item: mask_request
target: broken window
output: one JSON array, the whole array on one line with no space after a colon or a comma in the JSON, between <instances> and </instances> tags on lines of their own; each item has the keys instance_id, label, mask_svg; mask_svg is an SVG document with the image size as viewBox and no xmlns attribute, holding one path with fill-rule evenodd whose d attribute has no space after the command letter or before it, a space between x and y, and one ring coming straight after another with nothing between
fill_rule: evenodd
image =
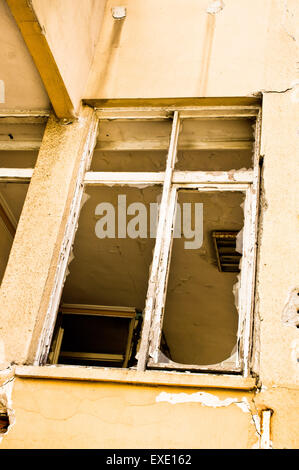
<instances>
[{"instance_id":1,"label":"broken window","mask_svg":"<svg viewBox=\"0 0 299 470\"><path fill-rule=\"evenodd\" d=\"M145 187L116 186L86 186L76 236L61 300L60 315L57 321L62 323L56 330L54 337L55 341L49 358L51 362L57 363L123 367L137 362L131 352L136 352L137 343L139 338L137 334L140 330L141 314L144 309L157 220L158 206L162 190L161 185L149 185ZM66 306L73 306L73 310L66 312ZM58 343L60 352L56 352Z\"/></svg>"},{"instance_id":2,"label":"broken window","mask_svg":"<svg viewBox=\"0 0 299 470\"><path fill-rule=\"evenodd\" d=\"M244 200L244 194L238 192L226 191L217 192L200 190L179 190L178 195L178 205L180 209L176 214L176 222L171 255L163 324L163 340L167 347L161 362L174 362L182 364L207 366L220 363L231 357L237 343L238 315L233 289L237 281L237 273L219 271L213 240L214 230L241 230L243 226L243 211L241 206ZM198 210L203 211L199 221L202 225L202 236L196 240L196 222L198 225ZM192 241L188 242L184 234L188 236L188 231L195 233ZM186 211L189 211L190 223L186 223ZM182 217L182 212L185 217L185 222ZM238 255L238 267L240 259Z\"/></svg>"},{"instance_id":3,"label":"broken window","mask_svg":"<svg viewBox=\"0 0 299 470\"><path fill-rule=\"evenodd\" d=\"M248 374L250 361L255 259L258 180L258 157L260 109L254 106L243 108L237 106L182 109L99 110L99 136L89 171L85 172L84 191L75 239L58 308L49 319L48 330L54 332L48 362L54 363L101 366L203 371L210 370ZM40 358L46 357L49 351L48 341L44 341L44 349L38 352Z\"/></svg>"}]
</instances>

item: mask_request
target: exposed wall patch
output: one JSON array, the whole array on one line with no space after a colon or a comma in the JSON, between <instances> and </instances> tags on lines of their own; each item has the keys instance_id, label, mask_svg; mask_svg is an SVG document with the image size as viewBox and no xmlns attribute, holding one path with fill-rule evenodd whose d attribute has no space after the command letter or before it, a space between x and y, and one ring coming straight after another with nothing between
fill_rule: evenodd
<instances>
[{"instance_id":1,"label":"exposed wall patch","mask_svg":"<svg viewBox=\"0 0 299 470\"><path fill-rule=\"evenodd\" d=\"M272 442L270 438L271 422L271 416L273 412L273 411L269 409L262 411L262 420L261 433L260 448L263 449L271 449L272 447Z\"/></svg>"},{"instance_id":2,"label":"exposed wall patch","mask_svg":"<svg viewBox=\"0 0 299 470\"><path fill-rule=\"evenodd\" d=\"M0 383L4 381L0 388L0 444L3 437L9 432L10 428L15 422L15 415L14 411L12 407L12 393L14 378L12 369L8 368L0 373Z\"/></svg>"},{"instance_id":3,"label":"exposed wall patch","mask_svg":"<svg viewBox=\"0 0 299 470\"><path fill-rule=\"evenodd\" d=\"M192 403L200 403L204 406L213 407L213 408L230 406L233 403L237 405L241 408L243 412L249 412L249 407L247 399L243 397L241 400L234 398L227 398L223 400L212 394L204 392L198 392L190 394L186 393L173 393L161 392L156 398L156 402L167 402L171 404Z\"/></svg>"},{"instance_id":4,"label":"exposed wall patch","mask_svg":"<svg viewBox=\"0 0 299 470\"><path fill-rule=\"evenodd\" d=\"M126 8L123 6L117 6L112 8L112 15L114 19L119 20L120 20L126 17Z\"/></svg>"},{"instance_id":5,"label":"exposed wall patch","mask_svg":"<svg viewBox=\"0 0 299 470\"><path fill-rule=\"evenodd\" d=\"M281 320L286 326L299 327L299 289L297 286L296 288L292 289L289 294L284 308L282 314Z\"/></svg>"},{"instance_id":6,"label":"exposed wall patch","mask_svg":"<svg viewBox=\"0 0 299 470\"><path fill-rule=\"evenodd\" d=\"M208 14L212 14L214 15L222 11L225 6L223 0L214 0L208 7L206 11L207 11Z\"/></svg>"}]
</instances>

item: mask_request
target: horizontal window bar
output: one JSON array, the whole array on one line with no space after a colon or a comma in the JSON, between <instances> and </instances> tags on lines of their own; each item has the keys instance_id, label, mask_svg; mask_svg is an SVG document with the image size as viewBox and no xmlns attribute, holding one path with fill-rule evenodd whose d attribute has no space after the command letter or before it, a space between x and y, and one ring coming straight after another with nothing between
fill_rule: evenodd
<instances>
[{"instance_id":1,"label":"horizontal window bar","mask_svg":"<svg viewBox=\"0 0 299 470\"><path fill-rule=\"evenodd\" d=\"M24 169L16 168L0 168L0 181L9 182L29 182L33 174L34 169L28 168Z\"/></svg>"}]
</instances>

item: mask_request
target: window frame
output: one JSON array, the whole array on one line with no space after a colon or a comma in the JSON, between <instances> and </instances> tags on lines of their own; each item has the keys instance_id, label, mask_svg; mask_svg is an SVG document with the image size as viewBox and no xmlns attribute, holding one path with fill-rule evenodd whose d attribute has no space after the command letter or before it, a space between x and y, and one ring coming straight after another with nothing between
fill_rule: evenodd
<instances>
[{"instance_id":1,"label":"window frame","mask_svg":"<svg viewBox=\"0 0 299 470\"><path fill-rule=\"evenodd\" d=\"M153 311L152 325L155 325L155 329L151 328L151 333L149 339L149 358L147 362L148 367L152 368L178 370L228 372L241 373L243 369L242 359L240 350L245 349L246 340L239 332L245 329L247 314L246 315L247 301L244 303L244 295L238 295L238 346L235 361L230 358L218 364L205 365L183 364L173 363L169 362L165 363L159 361L159 348L163 323L163 308L164 310L167 291L167 282L169 274L172 251L173 234L175 219L175 209L179 189L195 189L201 192L241 192L245 194L244 206L244 210L251 212L250 202L251 200L251 185L247 183L226 184L220 183L187 183L183 184L173 184L171 190L170 203L168 207L166 231L164 238L160 261L160 267L156 283L156 292L158 292L158 299ZM250 217L244 217L243 234L243 245L242 268L240 274L240 284L239 291L246 292L246 283L251 271L252 261L249 255L253 250L255 242L252 238L248 237L251 222Z\"/></svg>"},{"instance_id":2,"label":"window frame","mask_svg":"<svg viewBox=\"0 0 299 470\"><path fill-rule=\"evenodd\" d=\"M261 121L261 107L257 105L251 106L210 106L157 108L159 107L133 108L105 108L97 109L98 125L101 119L125 120L138 119L150 121L173 118L165 171L161 172L101 172L89 171L93 151L96 145L95 141L86 143L86 151L78 173L76 191L61 252L62 261L57 268L50 304L47 313L44 328L47 338L43 334L36 356L35 364L40 365L46 362L56 319L57 312L66 274L67 262L77 227L84 186L108 186L112 184L130 186L146 183L150 185L163 184L157 231L144 312L140 346L137 356L138 361L137 370L143 371L149 368L166 368L165 364L158 363L158 349L163 321L163 309L171 254L172 234L177 193L180 188L192 188L207 191L245 191L244 218L244 238L239 303L238 353L236 364L226 361L217 366L176 366L175 370L215 371L225 373L238 373L247 378L250 374L250 357L251 353L255 282L257 233L259 180L259 156ZM177 150L181 119L203 119L216 118L255 118L255 134L253 158L253 170L214 171L179 171L174 169ZM228 149L231 142L224 144L220 142L219 145L226 145ZM154 329L153 324L160 324L159 328ZM159 299L154 301L156 291Z\"/></svg>"}]
</instances>

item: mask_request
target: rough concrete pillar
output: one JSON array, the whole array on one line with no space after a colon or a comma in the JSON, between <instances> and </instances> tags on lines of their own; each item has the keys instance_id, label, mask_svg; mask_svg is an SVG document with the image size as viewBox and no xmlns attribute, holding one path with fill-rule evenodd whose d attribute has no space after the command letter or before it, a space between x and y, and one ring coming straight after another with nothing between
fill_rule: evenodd
<instances>
[{"instance_id":1,"label":"rough concrete pillar","mask_svg":"<svg viewBox=\"0 0 299 470\"><path fill-rule=\"evenodd\" d=\"M69 123L59 121L51 114L47 124L34 172L28 191L0 291L0 364L5 365L9 363L32 363L42 329L52 290L64 234L77 181L77 175L83 158L88 157L85 143L91 132L96 134L96 119L94 111L88 107L84 107L76 121Z\"/></svg>"},{"instance_id":2,"label":"rough concrete pillar","mask_svg":"<svg viewBox=\"0 0 299 470\"><path fill-rule=\"evenodd\" d=\"M258 344L255 360L260 362L256 369L263 384L268 387L292 387L299 384L298 364L299 348L298 328L296 326L299 316L299 265L298 261L299 225L298 208L299 204L298 187L298 125L298 85L282 93L266 93L263 99L262 140L261 153L264 157L260 216L258 269L257 274L257 294L256 321L258 325L254 340Z\"/></svg>"}]
</instances>

